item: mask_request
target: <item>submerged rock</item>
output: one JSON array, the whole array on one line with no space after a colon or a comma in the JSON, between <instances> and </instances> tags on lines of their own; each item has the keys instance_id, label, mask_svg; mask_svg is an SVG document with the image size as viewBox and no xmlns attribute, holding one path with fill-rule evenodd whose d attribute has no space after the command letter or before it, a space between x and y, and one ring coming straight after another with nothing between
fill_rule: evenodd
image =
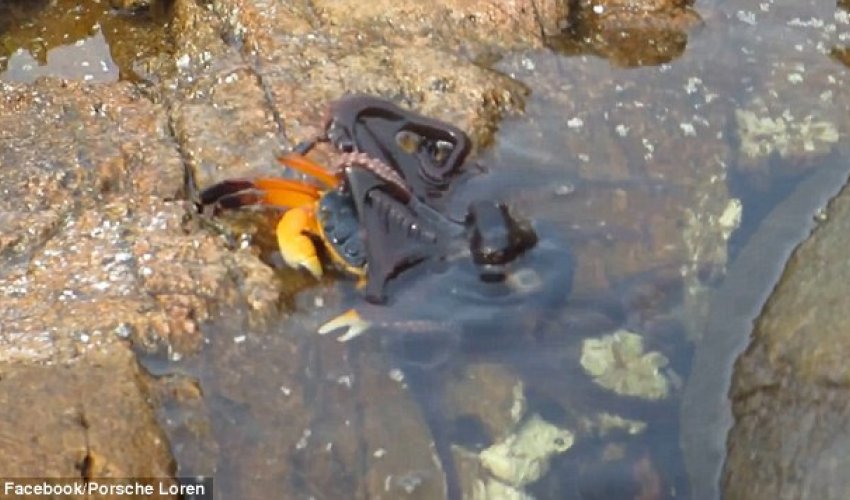
<instances>
[{"instance_id":1,"label":"submerged rock","mask_svg":"<svg viewBox=\"0 0 850 500\"><path fill-rule=\"evenodd\" d=\"M575 433L546 421L537 414L528 412L523 383L507 384L492 383L489 378L472 384L481 386L490 392L499 387L503 391L502 397L491 398L474 398L482 403L468 401L467 406L477 407L482 417L488 420L499 419L505 420L498 428L490 429L493 442L476 453L469 449L456 448L456 454L465 496L474 499L500 498L522 500L535 498L526 490L528 486L548 473L551 460L572 448L576 439ZM493 374L494 367L472 367L479 374Z\"/></svg>"},{"instance_id":2,"label":"submerged rock","mask_svg":"<svg viewBox=\"0 0 850 500\"><path fill-rule=\"evenodd\" d=\"M693 2L688 0L641 0L635 1L613 0L596 0L571 3L569 12L557 33L546 32L546 39L549 46L557 50L569 53L589 52L606 58L614 64L624 66L636 66L653 65L669 62L682 55L686 46L690 29L702 23L700 17L692 7Z\"/></svg>"},{"instance_id":3,"label":"submerged rock","mask_svg":"<svg viewBox=\"0 0 850 500\"><path fill-rule=\"evenodd\" d=\"M582 427L585 431L594 433L601 437L620 431L624 431L630 435L637 435L642 433L646 430L648 426L647 422L630 419L617 415L606 412L602 412L594 416L587 418L582 421Z\"/></svg>"}]
</instances>

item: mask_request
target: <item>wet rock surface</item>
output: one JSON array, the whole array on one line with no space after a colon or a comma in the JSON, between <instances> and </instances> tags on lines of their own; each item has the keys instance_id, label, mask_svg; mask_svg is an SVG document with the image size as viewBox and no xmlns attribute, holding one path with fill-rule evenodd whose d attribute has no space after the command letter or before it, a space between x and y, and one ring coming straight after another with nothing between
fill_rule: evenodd
<instances>
[{"instance_id":1,"label":"wet rock surface","mask_svg":"<svg viewBox=\"0 0 850 500\"><path fill-rule=\"evenodd\" d=\"M728 454L724 477L724 491L729 499L804 498L839 499L850 495L850 484L842 471L848 467L848 458L844 451L848 445L848 373L846 361L847 303L845 289L850 270L845 253L849 231L850 193L845 189L831 204L811 238L798 248L785 269L782 279L766 305L756 324L749 347L736 364L731 395L736 422L728 438Z\"/></svg>"},{"instance_id":2,"label":"wet rock surface","mask_svg":"<svg viewBox=\"0 0 850 500\"><path fill-rule=\"evenodd\" d=\"M4 409L0 422L0 450L11 459L4 461L1 472L5 477L105 478L137 477L142 478L170 478L175 468L168 441L158 424L147 396L149 379L139 368L134 355L125 345L113 344L93 347L73 362L46 365L3 362L0 366L0 402Z\"/></svg>"},{"instance_id":3,"label":"wet rock surface","mask_svg":"<svg viewBox=\"0 0 850 500\"><path fill-rule=\"evenodd\" d=\"M4 387L20 387L24 398L7 393L5 415L28 414L28 418L4 420L3 433L21 440L44 439L44 447L31 447L32 458L16 453L21 464L8 462L4 474L24 472L37 476L38 468L17 469L18 465L39 463L37 457L55 451L64 468L78 448L61 444L65 436L85 436L80 426L90 425L94 474L168 477L173 471L167 443L152 413L149 390L125 341L149 348L165 348L175 356L197 351L202 342L199 326L215 312L234 307L255 311L258 322L276 310L277 289L270 270L248 253L229 253L215 234L187 233L184 221L188 206L176 198L183 190L183 164L162 107L153 104L128 83L105 88L46 80L31 86L2 84L1 115L0 181L6 194L2 203L2 266L0 317ZM135 435L156 437L129 446L124 442ZM94 404L92 394L112 400L109 404ZM58 465L48 471L74 476ZM85 416L67 415L69 408ZM50 383L52 393L39 390ZM30 411L38 400L39 411Z\"/></svg>"},{"instance_id":4,"label":"wet rock surface","mask_svg":"<svg viewBox=\"0 0 850 500\"><path fill-rule=\"evenodd\" d=\"M79 331L109 343L122 335L150 345L164 339L191 351L199 345L198 324L209 317L210 304L240 303L239 286L225 263L240 256L228 253L213 234L187 234L182 222L190 207L176 198L183 190L183 165L163 110L140 95L132 86L96 87L45 81L33 87L5 85L3 95L4 147L2 176L7 195L3 202L3 305L5 361L62 361L74 357ZM254 268L262 278L246 274L239 278L269 284L263 297L262 287L251 292L260 296L245 299L268 312L267 300L277 295L270 272L259 264Z\"/></svg>"}]
</instances>

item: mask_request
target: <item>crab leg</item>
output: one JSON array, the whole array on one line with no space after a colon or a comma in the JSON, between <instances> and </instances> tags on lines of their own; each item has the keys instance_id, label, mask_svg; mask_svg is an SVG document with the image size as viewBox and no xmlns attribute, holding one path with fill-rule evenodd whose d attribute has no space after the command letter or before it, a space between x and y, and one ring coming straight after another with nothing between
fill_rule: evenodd
<instances>
[{"instance_id":1,"label":"crab leg","mask_svg":"<svg viewBox=\"0 0 850 500\"><path fill-rule=\"evenodd\" d=\"M296 144L292 149L292 153L303 156L308 154L318 143L324 142L328 142L328 139L325 134L320 134L308 139L304 140Z\"/></svg>"},{"instance_id":2,"label":"crab leg","mask_svg":"<svg viewBox=\"0 0 850 500\"><path fill-rule=\"evenodd\" d=\"M200 205L205 206L214 205L216 209L235 209L245 206L262 204L284 208L292 208L314 203L320 196L319 190L315 187L302 182L284 179L268 178L261 178L256 180L240 179L234 179L223 181L204 190L200 194Z\"/></svg>"},{"instance_id":3,"label":"crab leg","mask_svg":"<svg viewBox=\"0 0 850 500\"><path fill-rule=\"evenodd\" d=\"M324 167L301 155L295 154L285 154L276 159L283 165L313 177L328 187L333 188L338 187L339 181L335 174L325 169Z\"/></svg>"},{"instance_id":4,"label":"crab leg","mask_svg":"<svg viewBox=\"0 0 850 500\"><path fill-rule=\"evenodd\" d=\"M260 178L253 181L254 187L262 191L263 195L261 202L266 205L270 205L285 208L293 208L310 205L320 198L319 190L315 187L305 183L286 179L270 178Z\"/></svg>"}]
</instances>

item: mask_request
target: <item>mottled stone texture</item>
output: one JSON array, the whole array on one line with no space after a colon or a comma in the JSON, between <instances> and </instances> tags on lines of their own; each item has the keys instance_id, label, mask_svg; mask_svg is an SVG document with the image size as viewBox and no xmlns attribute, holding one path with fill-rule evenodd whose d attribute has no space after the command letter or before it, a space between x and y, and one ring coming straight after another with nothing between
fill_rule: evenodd
<instances>
[{"instance_id":1,"label":"mottled stone texture","mask_svg":"<svg viewBox=\"0 0 850 500\"><path fill-rule=\"evenodd\" d=\"M0 472L4 477L101 478L110 477L169 478L175 473L175 467L166 437L157 424L153 409L147 399L146 378L140 371L133 355L127 347L114 346L91 351L74 363L48 365L0 365L0 404L4 408L0 420L0 450L6 458L0 466Z\"/></svg>"},{"instance_id":2,"label":"mottled stone texture","mask_svg":"<svg viewBox=\"0 0 850 500\"><path fill-rule=\"evenodd\" d=\"M202 343L200 325L214 314L237 304L244 310L255 310L258 322L276 309L277 287L271 271L248 252L230 252L213 232L188 232L183 217L193 208L177 199L183 190L184 167L163 107L152 103L131 85L95 86L44 80L30 86L0 85L0 181L4 194L0 203L0 395L4 416L0 425L0 445L8 458L0 468L0 475L169 477L175 471L168 444L155 419L148 388L124 337L144 346L166 345L171 353L193 353Z\"/></svg>"},{"instance_id":3,"label":"mottled stone texture","mask_svg":"<svg viewBox=\"0 0 850 500\"><path fill-rule=\"evenodd\" d=\"M847 360L850 355L850 304L847 297L847 284L850 280L850 263L846 251L850 242L850 190L845 189L829 206L826 220L795 253L757 323L750 346L737 362L731 395L736 423L728 438L728 457L725 470L725 494L728 499L843 499L850 497L850 454L850 369Z\"/></svg>"}]
</instances>

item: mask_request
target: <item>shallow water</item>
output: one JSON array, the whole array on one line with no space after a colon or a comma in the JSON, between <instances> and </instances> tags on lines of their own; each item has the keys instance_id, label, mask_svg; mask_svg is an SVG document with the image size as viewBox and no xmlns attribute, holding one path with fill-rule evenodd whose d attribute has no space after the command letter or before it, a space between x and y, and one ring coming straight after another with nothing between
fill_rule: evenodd
<instances>
[{"instance_id":1,"label":"shallow water","mask_svg":"<svg viewBox=\"0 0 850 500\"><path fill-rule=\"evenodd\" d=\"M198 354L179 360L144 358L145 366L165 379L196 378L205 396L200 404L169 400L160 411L182 475L215 474L219 498L260 498L270 491L306 498L342 498L372 490L435 499L442 490L445 443L455 442L454 460L466 489L504 442L534 433L559 439L522 450L538 454L544 470L530 480L505 477L510 492L542 498L715 498L729 413L726 397L732 362L745 344L751 322L778 277L790 250L806 234L813 215L847 175L848 73L834 53L850 35L849 15L828 1L699 2L704 27L672 36L673 48L661 57L641 57L641 47L620 50L622 67L594 56L575 54L581 44L554 44L555 49L508 54L497 66L532 89L525 115L506 119L493 146L474 160L489 170L458 192L454 207L461 215L470 200L500 198L536 223L542 242L526 262L541 284L523 303L476 308L469 302L445 300L444 291L467 286L461 266L433 275L417 273L386 313L394 328L344 344L314 334L321 324L360 300L351 282L328 279L316 285L302 278L296 292L284 298L280 323L254 326L244 317L225 318L208 327L206 347ZM48 23L56 14L2 1L0 12L27 23L0 23L0 79L29 80L44 74L100 81L136 78L135 61L164 49L144 36L158 37L165 24L107 11L60 19L62 30ZM423 343L403 320L470 317L476 331L460 340L444 331ZM568 301L548 300L568 287L565 248L573 252L576 266ZM111 23L141 23L139 39L109 36L121 30ZM48 41L44 31L62 35ZM424 359L419 348L435 354Z\"/></svg>"},{"instance_id":2,"label":"shallow water","mask_svg":"<svg viewBox=\"0 0 850 500\"><path fill-rule=\"evenodd\" d=\"M681 266L681 295L645 315L632 303L627 313L627 327L652 339L654 315L678 325L656 345L689 380L672 398L682 398L681 451L670 445L675 433L658 432L666 423L650 421L649 448L657 454L668 487L665 497L718 498L718 481L731 415L727 396L733 361L746 345L752 323L778 278L791 250L810 232L815 214L847 179L846 119L831 108L848 97L840 88L847 77L846 68L830 55L833 45L847 38L847 14L828 2L772 2L762 3L726 2L699 6L707 26L690 36L688 48L680 58L661 67L619 70L591 58L559 58L550 54L522 54L504 66L534 89L528 119L502 128L503 138L496 152L505 162L531 168L563 166L570 173L559 181L572 183L572 202L548 206L538 201L532 211L564 222L574 234L579 259L585 258L582 247L591 246L589 261L600 260L589 274L596 277L627 262L598 255L607 250L631 259L647 258L619 280L599 280L628 304L628 287L657 286L669 278L657 266ZM595 245L579 236L595 220L603 219L608 232L596 228L596 237L610 243ZM636 212L611 209L634 195L652 193ZM677 253L659 262L641 254L645 246ZM678 337L693 340L697 360L692 372L691 350L679 348ZM690 483L678 477L682 458ZM742 219L726 218L741 206ZM819 130L797 124L818 122ZM692 211L709 217L682 217ZM679 229L663 230L672 220ZM611 189L625 195L606 196ZM578 287L589 280L578 278Z\"/></svg>"}]
</instances>

